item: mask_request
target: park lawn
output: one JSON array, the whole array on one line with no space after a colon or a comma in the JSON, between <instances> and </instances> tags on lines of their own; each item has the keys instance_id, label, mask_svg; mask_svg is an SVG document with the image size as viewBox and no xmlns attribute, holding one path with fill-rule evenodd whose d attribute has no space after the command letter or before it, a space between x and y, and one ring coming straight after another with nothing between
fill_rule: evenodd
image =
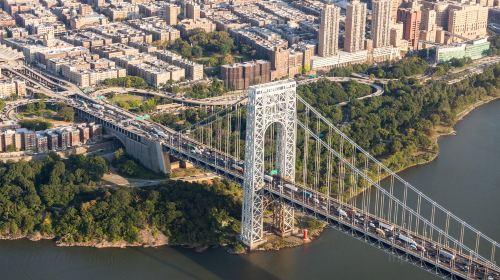
<instances>
[{"instance_id":1,"label":"park lawn","mask_svg":"<svg viewBox=\"0 0 500 280\"><path fill-rule=\"evenodd\" d=\"M57 112L50 109L46 109L40 110L40 109L35 112L29 112L27 111L23 112L19 112L18 115L19 116L22 118L37 118L52 119L56 119L57 117Z\"/></svg>"},{"instance_id":2,"label":"park lawn","mask_svg":"<svg viewBox=\"0 0 500 280\"><path fill-rule=\"evenodd\" d=\"M145 98L137 95L129 94L115 94L111 99L111 100L113 103L124 102L142 102L144 99Z\"/></svg>"}]
</instances>

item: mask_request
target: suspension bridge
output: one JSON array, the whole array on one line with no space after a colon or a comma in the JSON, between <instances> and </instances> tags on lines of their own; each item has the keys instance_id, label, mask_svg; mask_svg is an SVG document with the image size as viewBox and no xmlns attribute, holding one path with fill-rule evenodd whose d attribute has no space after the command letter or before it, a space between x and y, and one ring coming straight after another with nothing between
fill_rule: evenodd
<instances>
[{"instance_id":1,"label":"suspension bridge","mask_svg":"<svg viewBox=\"0 0 500 280\"><path fill-rule=\"evenodd\" d=\"M153 158L152 154L163 153L192 163L242 185L244 190L241 232L241 241L253 250L264 242L264 223L270 224L281 236L293 233L295 211L300 211L324 221L332 227L444 278L451 279L477 279L500 280L500 269L497 265L499 244L421 192L367 152L304 100L296 94L296 81L281 81L251 87L246 97L218 111L207 111L208 117L181 131L177 131L146 120L124 124L123 121L132 115L115 107L112 115L103 114L104 110L109 111L110 105L94 105L102 103L80 94L74 95L65 103L74 107L79 117L103 124L106 130L115 132L121 141L131 142L127 146L142 152L146 151L150 161L162 162L163 155ZM265 209L272 211L272 222L265 219Z\"/></svg>"},{"instance_id":2,"label":"suspension bridge","mask_svg":"<svg viewBox=\"0 0 500 280\"><path fill-rule=\"evenodd\" d=\"M500 279L500 268L496 265L498 243L428 197L372 156L348 137L325 117L296 94L296 82L284 81L251 87L244 105L240 102L236 103L210 115L205 119L180 132L165 130L162 141L165 150L172 155L217 173L224 177L240 183L244 188L241 240L251 249L257 248L264 241L264 212L267 208L273 212L271 225L282 235L292 234L294 226L294 211L300 211L325 221L335 228L445 278L458 279Z\"/></svg>"}]
</instances>

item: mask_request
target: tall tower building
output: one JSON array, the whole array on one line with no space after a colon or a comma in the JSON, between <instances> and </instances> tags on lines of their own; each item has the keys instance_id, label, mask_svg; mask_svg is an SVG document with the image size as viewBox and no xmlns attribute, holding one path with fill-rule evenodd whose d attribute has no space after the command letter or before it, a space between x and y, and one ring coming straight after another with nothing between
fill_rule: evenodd
<instances>
[{"instance_id":1,"label":"tall tower building","mask_svg":"<svg viewBox=\"0 0 500 280\"><path fill-rule=\"evenodd\" d=\"M168 4L166 7L166 14L165 12L166 17L166 21L168 25L177 25L177 17L180 12L180 7L173 4Z\"/></svg>"},{"instance_id":2,"label":"tall tower building","mask_svg":"<svg viewBox=\"0 0 500 280\"><path fill-rule=\"evenodd\" d=\"M371 30L373 42L373 47L376 48L388 46L390 41L390 30L391 24L390 20L391 10L391 4L392 0L373 0L372 5L372 11L373 9L372 18L372 30Z\"/></svg>"},{"instance_id":3,"label":"tall tower building","mask_svg":"<svg viewBox=\"0 0 500 280\"><path fill-rule=\"evenodd\" d=\"M483 7L477 4L453 4L449 6L448 25L448 31L453 34L459 37L464 38L470 39L483 38L487 36L488 7Z\"/></svg>"},{"instance_id":4,"label":"tall tower building","mask_svg":"<svg viewBox=\"0 0 500 280\"><path fill-rule=\"evenodd\" d=\"M352 0L352 2L347 5L347 10L345 24L345 33L344 50L348 52L353 52L361 50L364 48L365 28L366 23L367 5L364 3L362 3L358 0Z\"/></svg>"},{"instance_id":5,"label":"tall tower building","mask_svg":"<svg viewBox=\"0 0 500 280\"><path fill-rule=\"evenodd\" d=\"M186 17L190 19L196 20L200 18L201 11L200 10L200 6L194 3L186 3L185 10L186 8Z\"/></svg>"},{"instance_id":6,"label":"tall tower building","mask_svg":"<svg viewBox=\"0 0 500 280\"><path fill-rule=\"evenodd\" d=\"M334 55L338 53L339 21L340 23L340 8L332 4L325 4L325 5L321 13L321 20L319 34L319 51L318 49L319 56L326 57Z\"/></svg>"},{"instance_id":7,"label":"tall tower building","mask_svg":"<svg viewBox=\"0 0 500 280\"><path fill-rule=\"evenodd\" d=\"M421 30L427 31L436 29L436 11L432 9L424 9L422 10L421 23Z\"/></svg>"},{"instance_id":8,"label":"tall tower building","mask_svg":"<svg viewBox=\"0 0 500 280\"><path fill-rule=\"evenodd\" d=\"M431 42L435 42L436 38L437 25L436 24L436 11L432 9L423 9L422 12L420 29L420 40Z\"/></svg>"},{"instance_id":9,"label":"tall tower building","mask_svg":"<svg viewBox=\"0 0 500 280\"><path fill-rule=\"evenodd\" d=\"M398 21L403 22L404 26L403 31L403 39L409 41L410 46L414 49L418 49L418 45L419 41L420 33L421 18L422 14L419 6L417 0L413 0L411 7L407 8L400 8L398 11Z\"/></svg>"},{"instance_id":10,"label":"tall tower building","mask_svg":"<svg viewBox=\"0 0 500 280\"><path fill-rule=\"evenodd\" d=\"M397 19L397 12L399 7L402 3L402 0L391 0L391 23L394 24L396 23Z\"/></svg>"}]
</instances>

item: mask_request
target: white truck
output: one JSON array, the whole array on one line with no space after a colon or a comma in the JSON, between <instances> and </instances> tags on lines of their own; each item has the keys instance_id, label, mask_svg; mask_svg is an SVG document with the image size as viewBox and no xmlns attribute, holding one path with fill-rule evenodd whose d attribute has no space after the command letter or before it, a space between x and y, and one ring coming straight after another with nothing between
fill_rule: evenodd
<instances>
[{"instance_id":1,"label":"white truck","mask_svg":"<svg viewBox=\"0 0 500 280\"><path fill-rule=\"evenodd\" d=\"M411 245L416 246L417 244L414 239L410 237L402 234L401 233L398 235L398 239L399 239L404 242L411 246Z\"/></svg>"},{"instance_id":2,"label":"white truck","mask_svg":"<svg viewBox=\"0 0 500 280\"><path fill-rule=\"evenodd\" d=\"M453 260L455 259L455 255L445 250L441 249L440 248L439 253L440 256L449 260Z\"/></svg>"},{"instance_id":3,"label":"white truck","mask_svg":"<svg viewBox=\"0 0 500 280\"><path fill-rule=\"evenodd\" d=\"M378 227L386 231L392 231L394 230L394 226L392 225L381 222L378 222Z\"/></svg>"}]
</instances>

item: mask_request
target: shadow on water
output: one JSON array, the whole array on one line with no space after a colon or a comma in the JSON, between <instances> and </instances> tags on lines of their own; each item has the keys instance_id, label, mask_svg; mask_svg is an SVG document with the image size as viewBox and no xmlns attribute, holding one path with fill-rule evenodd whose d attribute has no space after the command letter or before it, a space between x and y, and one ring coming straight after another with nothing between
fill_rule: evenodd
<instances>
[{"instance_id":1,"label":"shadow on water","mask_svg":"<svg viewBox=\"0 0 500 280\"><path fill-rule=\"evenodd\" d=\"M134 253L140 254L148 258L165 267L169 270L173 270L187 277L194 279L202 279L202 278L195 274L178 265L177 265L170 260L166 259L164 259L158 254L150 248L131 247L126 249L131 250L136 252ZM173 247L170 248L173 249Z\"/></svg>"},{"instance_id":2,"label":"shadow on water","mask_svg":"<svg viewBox=\"0 0 500 280\"><path fill-rule=\"evenodd\" d=\"M228 253L225 248L212 248L200 253L196 252L192 249L184 248L176 246L168 247L168 251L174 251L176 255L185 258L181 263L173 263L167 254L148 248L131 248L131 249L165 267L169 270L176 270L182 278L191 279L258 279L275 280L281 279L252 262L248 255L233 255ZM185 263L186 267L180 266Z\"/></svg>"}]
</instances>

